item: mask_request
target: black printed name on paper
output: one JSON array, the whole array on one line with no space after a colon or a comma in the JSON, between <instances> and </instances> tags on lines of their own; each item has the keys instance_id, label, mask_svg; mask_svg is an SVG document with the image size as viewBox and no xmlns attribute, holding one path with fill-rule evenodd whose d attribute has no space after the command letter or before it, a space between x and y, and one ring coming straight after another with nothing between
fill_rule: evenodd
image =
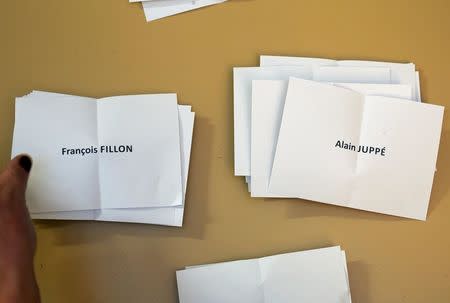
<instances>
[{"instance_id":1,"label":"black printed name on paper","mask_svg":"<svg viewBox=\"0 0 450 303\"><path fill-rule=\"evenodd\" d=\"M133 153L133 145L102 145L97 147L93 146L80 148L65 147L61 148L61 156L72 156L79 155L84 156L92 154L98 154L98 153L102 154L125 153Z\"/></svg>"},{"instance_id":2,"label":"black printed name on paper","mask_svg":"<svg viewBox=\"0 0 450 303\"><path fill-rule=\"evenodd\" d=\"M359 153L374 154L372 155L386 156L386 147L377 146L361 145L355 145L349 142L348 143L343 140L338 140L335 144L335 148L346 149L344 150L354 151Z\"/></svg>"}]
</instances>

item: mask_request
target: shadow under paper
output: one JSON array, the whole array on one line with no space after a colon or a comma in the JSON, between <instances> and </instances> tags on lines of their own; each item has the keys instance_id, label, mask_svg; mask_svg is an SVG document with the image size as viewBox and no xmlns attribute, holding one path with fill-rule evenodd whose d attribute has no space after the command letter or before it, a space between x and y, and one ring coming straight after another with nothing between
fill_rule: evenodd
<instances>
[{"instance_id":1,"label":"shadow under paper","mask_svg":"<svg viewBox=\"0 0 450 303\"><path fill-rule=\"evenodd\" d=\"M360 261L347 262L347 264L349 277L350 287L352 302L358 302L371 303L369 292L369 273L368 266L364 262Z\"/></svg>"},{"instance_id":2,"label":"shadow under paper","mask_svg":"<svg viewBox=\"0 0 450 303\"><path fill-rule=\"evenodd\" d=\"M439 151L437 163L437 170L435 174L434 181L432 189L431 196L428 213L428 219L443 201L445 197L448 193L450 185L450 130L445 130L442 134L441 138Z\"/></svg>"}]
</instances>

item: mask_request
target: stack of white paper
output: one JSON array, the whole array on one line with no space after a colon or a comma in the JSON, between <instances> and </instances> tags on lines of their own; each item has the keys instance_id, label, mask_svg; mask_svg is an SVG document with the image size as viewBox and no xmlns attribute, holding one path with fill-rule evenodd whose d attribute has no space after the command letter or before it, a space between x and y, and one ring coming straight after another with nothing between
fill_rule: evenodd
<instances>
[{"instance_id":1,"label":"stack of white paper","mask_svg":"<svg viewBox=\"0 0 450 303\"><path fill-rule=\"evenodd\" d=\"M97 99L36 91L28 95L16 99L16 112L12 156L26 152L33 157L33 165L27 191L27 202L32 218L41 219L92 220L143 223L176 226L182 225L191 146L195 113L191 112L191 106L177 105L177 95L170 94L122 96Z\"/></svg>"},{"instance_id":2,"label":"stack of white paper","mask_svg":"<svg viewBox=\"0 0 450 303\"><path fill-rule=\"evenodd\" d=\"M222 3L228 0L129 0L129 2L141 2L144 10L145 16L147 21L151 21L174 15L212 5Z\"/></svg>"},{"instance_id":3,"label":"stack of white paper","mask_svg":"<svg viewBox=\"0 0 450 303\"><path fill-rule=\"evenodd\" d=\"M234 98L235 176L245 176L252 197L274 197L299 198L410 218L425 220L433 181L443 116L443 107L421 103L419 78L414 64L408 64L362 61L337 61L326 59L261 56L261 67L234 68Z\"/></svg>"},{"instance_id":4,"label":"stack of white paper","mask_svg":"<svg viewBox=\"0 0 450 303\"><path fill-rule=\"evenodd\" d=\"M217 303L299 303L350 303L351 299L345 253L339 246L321 249L278 255L262 258L191 267L177 272L177 282L180 303L212 302Z\"/></svg>"}]
</instances>

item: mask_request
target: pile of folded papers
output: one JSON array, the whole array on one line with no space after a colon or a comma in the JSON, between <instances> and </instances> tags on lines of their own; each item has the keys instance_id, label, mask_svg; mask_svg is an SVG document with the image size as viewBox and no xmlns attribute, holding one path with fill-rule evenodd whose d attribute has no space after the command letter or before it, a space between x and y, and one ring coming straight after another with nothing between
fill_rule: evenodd
<instances>
[{"instance_id":1,"label":"pile of folded papers","mask_svg":"<svg viewBox=\"0 0 450 303\"><path fill-rule=\"evenodd\" d=\"M16 109L12 156L24 153L31 155L33 163L27 190L27 204L33 219L90 220L142 223L175 226L182 226L194 120L194 114L190 106L178 105L176 94L131 95L97 99L37 91L16 99Z\"/></svg>"},{"instance_id":2,"label":"pile of folded papers","mask_svg":"<svg viewBox=\"0 0 450 303\"><path fill-rule=\"evenodd\" d=\"M129 2L141 2L143 7L145 16L147 21L151 21L182 13L185 12L220 3L227 1L225 0L129 0Z\"/></svg>"},{"instance_id":3,"label":"pile of folded papers","mask_svg":"<svg viewBox=\"0 0 450 303\"><path fill-rule=\"evenodd\" d=\"M176 273L180 303L196 303L203 302L226 303L286 303L311 302L334 303L350 303L351 299L345 253L340 246L278 255L262 258L188 267Z\"/></svg>"},{"instance_id":4,"label":"pile of folded papers","mask_svg":"<svg viewBox=\"0 0 450 303\"><path fill-rule=\"evenodd\" d=\"M234 69L234 118L235 176L245 176L252 197L273 198L297 198L409 218L425 220L435 171L444 111L443 106L421 103L419 75L413 63L398 63L350 60L339 61L326 59L295 57L261 56L261 67L238 67Z\"/></svg>"}]
</instances>

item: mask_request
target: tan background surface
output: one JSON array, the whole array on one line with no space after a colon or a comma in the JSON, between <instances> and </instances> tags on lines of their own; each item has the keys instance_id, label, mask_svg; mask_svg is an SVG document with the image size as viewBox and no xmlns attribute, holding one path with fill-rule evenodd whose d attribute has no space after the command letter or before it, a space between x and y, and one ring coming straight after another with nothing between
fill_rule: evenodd
<instances>
[{"instance_id":1,"label":"tan background surface","mask_svg":"<svg viewBox=\"0 0 450 303\"><path fill-rule=\"evenodd\" d=\"M233 176L232 67L258 65L258 54L279 54L354 59L414 61L421 72L423 100L450 107L450 1L362 0L232 0L227 3L150 23L145 22L141 6L122 0L21 0L1 0L0 10L0 167L4 167L10 155L14 115L14 98L37 89L93 96L154 92L178 92L181 103L192 104L197 116L188 189L185 225L182 229L141 225L86 222L36 222L39 246L35 263L44 303L77 302L177 302L175 270L187 265L255 257L340 244L347 251L352 292L355 303L396 302L450 302L450 117L446 117L428 219L426 223L302 201L249 199L243 179Z\"/></svg>"}]
</instances>

